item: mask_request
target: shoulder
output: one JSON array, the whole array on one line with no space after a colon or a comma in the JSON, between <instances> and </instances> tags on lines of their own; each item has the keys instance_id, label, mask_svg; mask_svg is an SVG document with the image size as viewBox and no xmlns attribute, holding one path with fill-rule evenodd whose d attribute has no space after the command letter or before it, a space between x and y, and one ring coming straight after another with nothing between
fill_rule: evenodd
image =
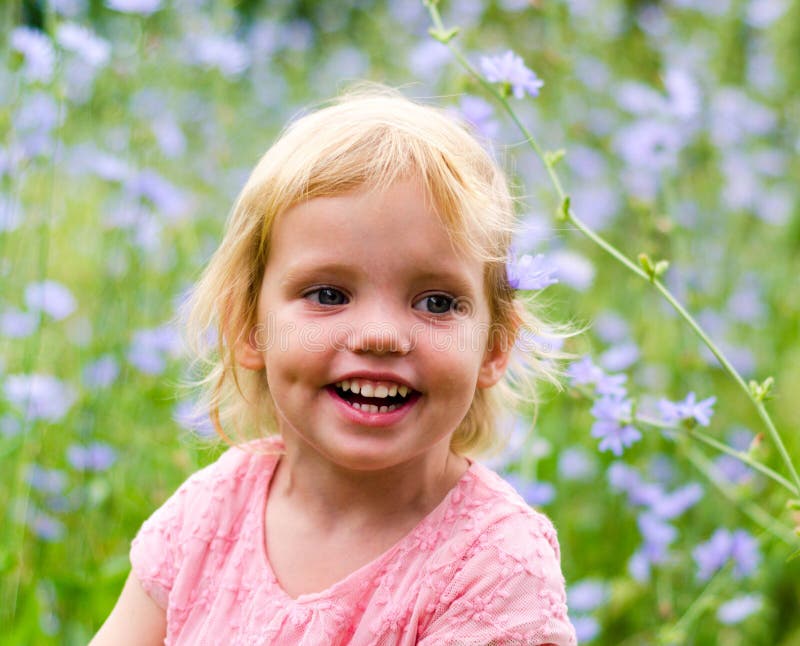
<instances>
[{"instance_id":1,"label":"shoulder","mask_svg":"<svg viewBox=\"0 0 800 646\"><path fill-rule=\"evenodd\" d=\"M253 481L276 458L263 451L272 445L259 441L230 447L213 462L189 476L164 505L178 509L187 507L193 510L193 516L198 516L197 512L203 511L202 517L207 517L209 512L222 507L230 508L231 503L241 495L248 492L253 485Z\"/></svg>"},{"instance_id":2,"label":"shoulder","mask_svg":"<svg viewBox=\"0 0 800 646\"><path fill-rule=\"evenodd\" d=\"M164 608L166 604L166 597L178 573L191 563L200 562L212 547L217 549L234 541L254 500L254 492L265 490L266 481L282 447L274 440L259 441L231 447L214 462L190 476L142 525L131 545L130 557L134 572L147 591Z\"/></svg>"},{"instance_id":3,"label":"shoulder","mask_svg":"<svg viewBox=\"0 0 800 646\"><path fill-rule=\"evenodd\" d=\"M560 551L555 528L548 517L532 508L511 485L497 474L476 461L468 471L468 478L461 489L460 514L466 521L468 532L478 541L484 536L490 535L495 540L501 539L502 544L523 546L531 541L543 541L549 545L556 559L560 559Z\"/></svg>"},{"instance_id":4,"label":"shoulder","mask_svg":"<svg viewBox=\"0 0 800 646\"><path fill-rule=\"evenodd\" d=\"M171 506L174 512L181 514L187 510L191 511L183 519L183 533L210 539L215 535L229 531L231 525L249 500L255 487L270 471L277 459L281 446L278 442L270 439L250 442L230 447L214 462L190 476L178 489L164 507Z\"/></svg>"},{"instance_id":5,"label":"shoulder","mask_svg":"<svg viewBox=\"0 0 800 646\"><path fill-rule=\"evenodd\" d=\"M464 643L535 643L574 644L574 633L567 617L565 584L560 565L560 551L554 526L547 517L528 506L511 485L485 467L475 463L470 470L470 480L464 483L461 507L465 512L452 528L446 550L438 554L438 569L432 576L438 603L425 632L431 644Z\"/></svg>"}]
</instances>

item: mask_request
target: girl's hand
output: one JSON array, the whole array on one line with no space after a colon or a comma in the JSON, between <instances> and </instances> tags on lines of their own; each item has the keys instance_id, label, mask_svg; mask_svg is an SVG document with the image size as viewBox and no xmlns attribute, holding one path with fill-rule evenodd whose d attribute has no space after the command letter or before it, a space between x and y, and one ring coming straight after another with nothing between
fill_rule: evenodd
<instances>
[{"instance_id":1,"label":"girl's hand","mask_svg":"<svg viewBox=\"0 0 800 646\"><path fill-rule=\"evenodd\" d=\"M111 613L89 646L139 646L163 644L166 634L166 614L145 591L136 577L132 572L128 577L118 600Z\"/></svg>"}]
</instances>

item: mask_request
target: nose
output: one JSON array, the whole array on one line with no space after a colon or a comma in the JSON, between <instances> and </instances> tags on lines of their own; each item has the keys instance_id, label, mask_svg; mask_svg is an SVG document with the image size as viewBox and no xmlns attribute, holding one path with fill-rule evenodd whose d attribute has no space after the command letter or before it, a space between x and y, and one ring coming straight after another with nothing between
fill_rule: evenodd
<instances>
[{"instance_id":1,"label":"nose","mask_svg":"<svg viewBox=\"0 0 800 646\"><path fill-rule=\"evenodd\" d=\"M405 316L401 315L396 308L384 303L377 303L367 307L360 308L359 315L352 320L353 325L347 340L347 349L354 353L384 355L388 354L405 355L412 349L411 330Z\"/></svg>"}]
</instances>

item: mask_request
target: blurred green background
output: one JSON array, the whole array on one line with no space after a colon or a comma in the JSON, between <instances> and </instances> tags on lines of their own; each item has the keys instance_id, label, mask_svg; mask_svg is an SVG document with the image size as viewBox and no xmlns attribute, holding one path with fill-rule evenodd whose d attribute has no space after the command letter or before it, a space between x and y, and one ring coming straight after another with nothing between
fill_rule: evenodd
<instances>
[{"instance_id":1,"label":"blurred green background","mask_svg":"<svg viewBox=\"0 0 800 646\"><path fill-rule=\"evenodd\" d=\"M660 399L717 398L707 434L787 474L749 401L653 290L553 216L559 206L541 165L497 108L427 33L430 20L421 2L364 0L354 2L163 0L9 1L0 6L3 60L0 66L0 494L0 640L1 644L85 644L108 614L127 574L129 544L140 525L192 471L212 461L224 447L212 441L209 421L191 414L191 396L178 387L189 369L174 313L221 237L224 220L251 167L293 116L367 78L461 113L488 139L512 178L520 206L519 252L544 254L560 278L542 297L550 317L591 326L565 349L589 357L608 374L625 374L627 393L642 411L657 411ZM796 394L800 392L800 162L800 3L785 0L470 0L440 4L446 26L461 26L458 42L472 62L513 49L546 82L539 97L513 103L544 147L568 151L560 166L575 212L631 257L643 252L672 261L665 280L748 380L774 376L777 388L769 407L795 461L800 451ZM510 420L511 446L491 463L555 521L559 534L572 615L582 641L600 644L800 644L800 561L787 559L800 546L786 489L697 442L640 426L643 438L619 456L599 451L586 389L569 387L564 394L546 390L533 434L526 419ZM704 546L717 531L745 533L756 547L747 568L734 554L708 582L699 571ZM682 496L685 502L667 513L662 504Z\"/></svg>"}]
</instances>

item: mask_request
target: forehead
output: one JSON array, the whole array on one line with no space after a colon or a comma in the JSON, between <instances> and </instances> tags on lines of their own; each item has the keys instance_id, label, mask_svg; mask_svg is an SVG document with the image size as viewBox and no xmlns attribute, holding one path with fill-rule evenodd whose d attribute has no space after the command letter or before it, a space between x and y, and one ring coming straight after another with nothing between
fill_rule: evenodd
<instances>
[{"instance_id":1,"label":"forehead","mask_svg":"<svg viewBox=\"0 0 800 646\"><path fill-rule=\"evenodd\" d=\"M309 264L341 264L376 272L415 270L419 273L466 272L472 278L483 276L483 262L458 247L456 238L443 221L420 182L413 180L399 180L387 188L367 188L346 194L312 199L294 206L278 218L273 227L267 266L298 267Z\"/></svg>"}]
</instances>

